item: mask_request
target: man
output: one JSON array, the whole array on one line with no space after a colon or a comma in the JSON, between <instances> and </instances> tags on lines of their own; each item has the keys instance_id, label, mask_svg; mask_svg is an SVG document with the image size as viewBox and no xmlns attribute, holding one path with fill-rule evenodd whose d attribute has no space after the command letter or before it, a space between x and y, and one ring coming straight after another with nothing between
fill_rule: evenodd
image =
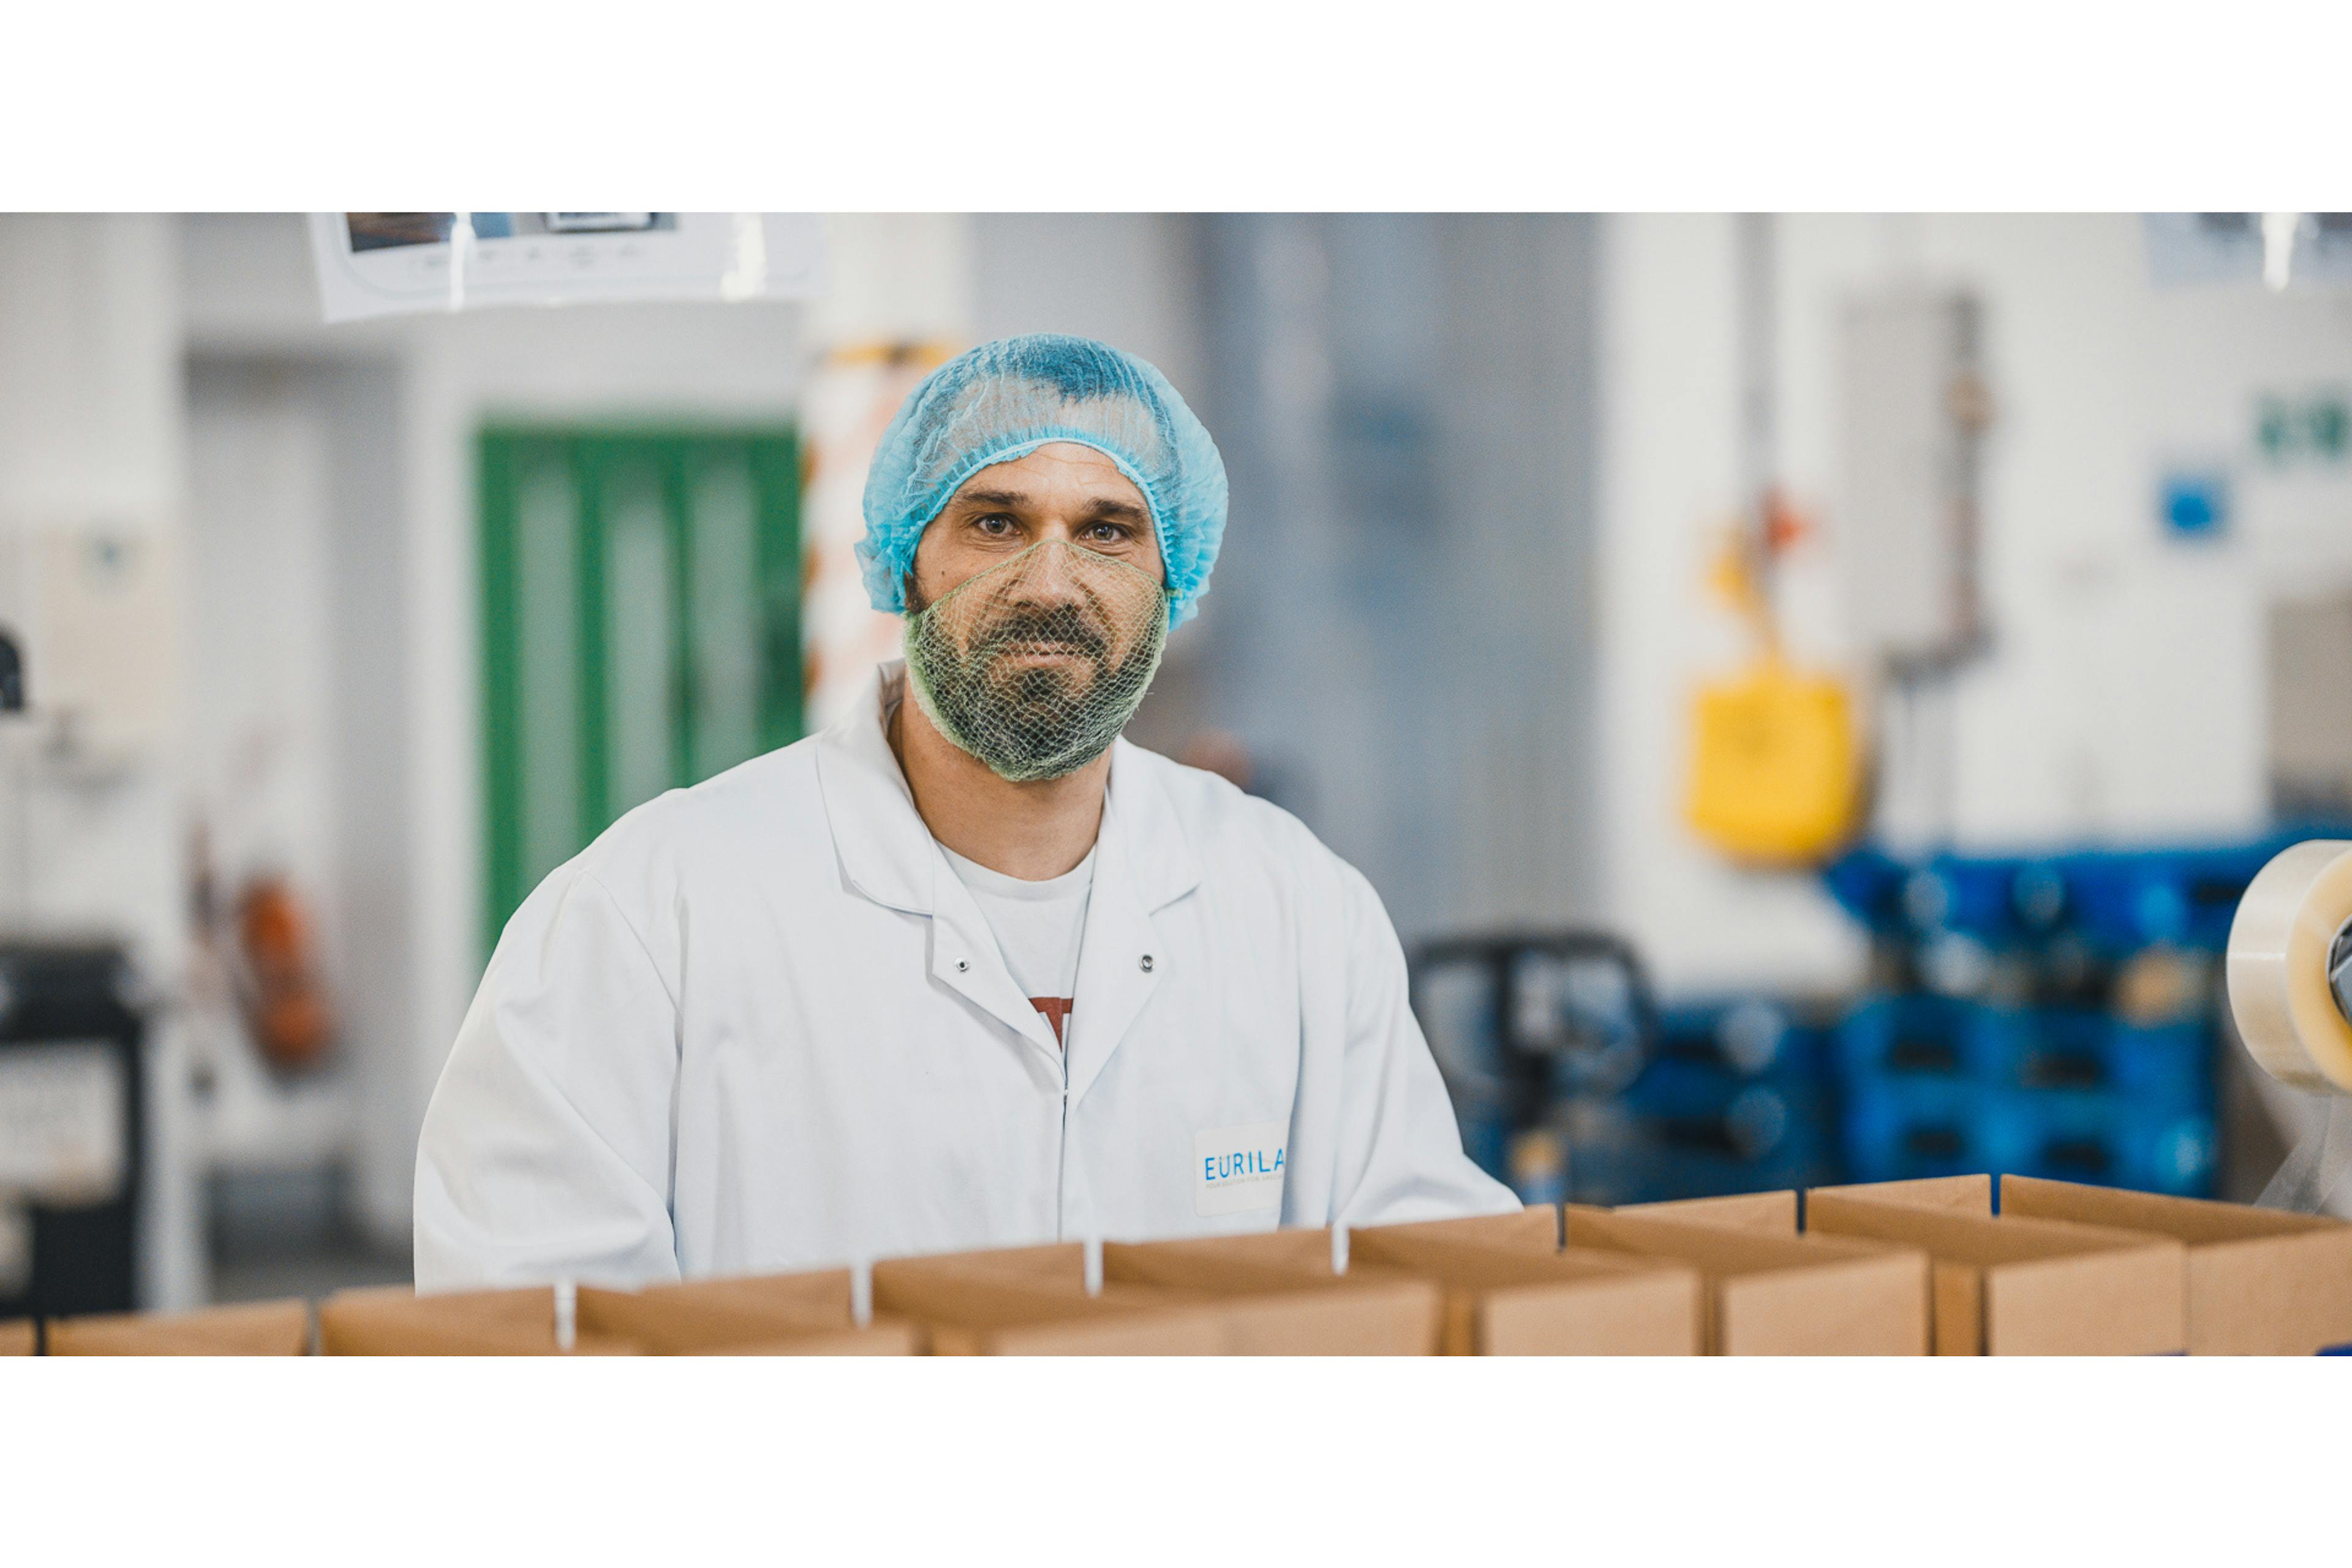
<instances>
[{"instance_id":1,"label":"man","mask_svg":"<svg viewBox=\"0 0 2352 1568\"><path fill-rule=\"evenodd\" d=\"M1097 1236L1139 1238L1507 1211L1517 1200L1465 1159L1440 1078L1408 1007L1402 951L1371 888L1283 811L1117 739L1147 689L1166 637L1203 594L1225 522L1225 476L1213 442L1157 370L1097 342L1044 335L984 345L943 366L914 392L882 440L869 476L861 556L876 606L907 616L906 654L835 727L631 812L538 888L507 925L426 1114L416 1178L416 1280L425 1290L575 1277L628 1282L837 1265L845 1260Z\"/></svg>"}]
</instances>

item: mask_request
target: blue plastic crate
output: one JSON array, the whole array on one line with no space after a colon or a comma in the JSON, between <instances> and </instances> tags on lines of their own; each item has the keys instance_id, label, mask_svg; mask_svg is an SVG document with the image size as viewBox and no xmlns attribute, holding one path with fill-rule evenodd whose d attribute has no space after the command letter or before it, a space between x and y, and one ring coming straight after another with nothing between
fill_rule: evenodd
<instances>
[{"instance_id":1,"label":"blue plastic crate","mask_svg":"<svg viewBox=\"0 0 2352 1568\"><path fill-rule=\"evenodd\" d=\"M2030 1092L2001 1090L1989 1093L1980 1136L1988 1170L2182 1195L2206 1195L2211 1191L2219 1131L2212 1114L2200 1109L2146 1105L2124 1095L2093 1090Z\"/></svg>"},{"instance_id":2,"label":"blue plastic crate","mask_svg":"<svg viewBox=\"0 0 2352 1568\"><path fill-rule=\"evenodd\" d=\"M2016 897L2020 877L2028 863L2013 858L1962 858L1940 855L1910 875L1904 891L1905 912L1916 931L1952 931L1994 946L2010 944L2028 933Z\"/></svg>"},{"instance_id":3,"label":"blue plastic crate","mask_svg":"<svg viewBox=\"0 0 2352 1568\"><path fill-rule=\"evenodd\" d=\"M2135 1025L2105 1011L2078 1008L2010 1008L1974 1006L1964 1048L1967 1076L1990 1087L2018 1089L2105 1089L2122 1094L2144 1108L2200 1109L2210 1107L2212 1098L2212 1030L2203 1016L2155 1026Z\"/></svg>"},{"instance_id":4,"label":"blue plastic crate","mask_svg":"<svg viewBox=\"0 0 2352 1568\"><path fill-rule=\"evenodd\" d=\"M2163 943L2210 952L2222 950L2242 890L2272 856L2305 838L2352 837L2352 828L2342 823L2311 822L2244 842L2114 850L2092 849L2040 854L1944 855L1906 859L1867 845L1850 851L1822 871L1823 884L1853 918L1884 939L1906 942L1948 931L2000 948L2036 944L2064 933L2113 956Z\"/></svg>"},{"instance_id":5,"label":"blue plastic crate","mask_svg":"<svg viewBox=\"0 0 2352 1568\"><path fill-rule=\"evenodd\" d=\"M1991 1090L1958 1077L1901 1075L1866 1078L1847 1084L1843 1116L1843 1152L1848 1180L1871 1182L1969 1173L1993 1169L1986 1109Z\"/></svg>"},{"instance_id":6,"label":"blue plastic crate","mask_svg":"<svg viewBox=\"0 0 2352 1568\"><path fill-rule=\"evenodd\" d=\"M2073 924L2096 947L2118 953L2161 943L2212 952L2226 946L2229 927L2245 887L2281 844L2267 841L2254 846L2129 854L2088 853L2064 858L2058 863L2067 886Z\"/></svg>"},{"instance_id":7,"label":"blue plastic crate","mask_svg":"<svg viewBox=\"0 0 2352 1568\"><path fill-rule=\"evenodd\" d=\"M2007 1007L1921 993L1876 997L1858 1007L1840 1029L1837 1050L1841 1075L1848 1084L1870 1077L1956 1079L2000 1089L2101 1089L2126 1093L2151 1105L2205 1106L2212 1100L2213 1026L2200 1015L2161 1025L2137 1025L2098 1009Z\"/></svg>"},{"instance_id":8,"label":"blue plastic crate","mask_svg":"<svg viewBox=\"0 0 2352 1568\"><path fill-rule=\"evenodd\" d=\"M1843 1117L1845 1159L1854 1181L1877 1181L1990 1171L2201 1196L2211 1190L2218 1130L2212 1114L2200 1108L2150 1105L2108 1090L2010 1090L1946 1078L1895 1077L1850 1085Z\"/></svg>"},{"instance_id":9,"label":"blue plastic crate","mask_svg":"<svg viewBox=\"0 0 2352 1568\"><path fill-rule=\"evenodd\" d=\"M1964 1078L1969 1068L1969 1035L1975 1024L1976 1006L1968 1001L1926 993L1900 993L1872 997L1855 1008L1836 1031L1835 1047L1839 1074L1847 1084L1874 1075Z\"/></svg>"}]
</instances>

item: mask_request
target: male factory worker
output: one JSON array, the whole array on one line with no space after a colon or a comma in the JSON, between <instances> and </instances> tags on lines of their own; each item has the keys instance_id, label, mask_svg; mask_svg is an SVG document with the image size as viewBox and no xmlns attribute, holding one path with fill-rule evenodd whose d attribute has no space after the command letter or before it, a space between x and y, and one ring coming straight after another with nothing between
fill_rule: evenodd
<instances>
[{"instance_id":1,"label":"male factory worker","mask_svg":"<svg viewBox=\"0 0 2352 1568\"><path fill-rule=\"evenodd\" d=\"M1400 945L1371 887L1284 811L1117 738L1149 687L1167 636L1203 595L1226 519L1226 479L1214 444L1153 367L1089 340L1036 335L983 345L939 369L912 394L880 442L865 494L864 569L875 605L906 615L906 653L827 731L635 809L538 887L506 926L425 1116L415 1185L415 1277L425 1290L575 1277L629 1282L838 1265L845 1260L1102 1236L1116 1239L1409 1220L1518 1206L1465 1157L1442 1080L1411 1013Z\"/></svg>"}]
</instances>

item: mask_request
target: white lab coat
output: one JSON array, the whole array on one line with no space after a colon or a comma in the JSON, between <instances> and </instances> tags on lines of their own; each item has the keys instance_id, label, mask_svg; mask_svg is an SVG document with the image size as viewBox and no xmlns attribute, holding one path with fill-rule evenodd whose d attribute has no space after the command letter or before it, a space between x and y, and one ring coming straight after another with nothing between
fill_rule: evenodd
<instances>
[{"instance_id":1,"label":"white lab coat","mask_svg":"<svg viewBox=\"0 0 2352 1568\"><path fill-rule=\"evenodd\" d=\"M1411 1012L1400 944L1372 888L1290 816L1206 773L1117 742L1066 1050L1010 976L980 910L919 816L881 726L904 671L887 665L846 719L824 732L635 809L541 884L507 924L434 1095L423 1128L415 1184L415 1274L424 1290L576 1278L625 1283L839 1265L848 1260L1081 1237L1146 1238L1508 1211L1517 1200L1465 1157L1442 1080Z\"/></svg>"}]
</instances>

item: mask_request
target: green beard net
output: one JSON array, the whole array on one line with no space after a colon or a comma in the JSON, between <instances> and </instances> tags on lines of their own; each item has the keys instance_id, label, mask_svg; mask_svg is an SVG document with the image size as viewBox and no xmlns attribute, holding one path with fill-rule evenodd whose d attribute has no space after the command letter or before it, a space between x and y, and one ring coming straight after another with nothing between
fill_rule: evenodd
<instances>
[{"instance_id":1,"label":"green beard net","mask_svg":"<svg viewBox=\"0 0 2352 1568\"><path fill-rule=\"evenodd\" d=\"M906 617L905 648L909 690L939 733L1011 783L1064 777L1107 751L1139 707L1160 662L1168 628L1168 600L1161 584L1138 567L1064 542L1048 540L973 576Z\"/></svg>"}]
</instances>

